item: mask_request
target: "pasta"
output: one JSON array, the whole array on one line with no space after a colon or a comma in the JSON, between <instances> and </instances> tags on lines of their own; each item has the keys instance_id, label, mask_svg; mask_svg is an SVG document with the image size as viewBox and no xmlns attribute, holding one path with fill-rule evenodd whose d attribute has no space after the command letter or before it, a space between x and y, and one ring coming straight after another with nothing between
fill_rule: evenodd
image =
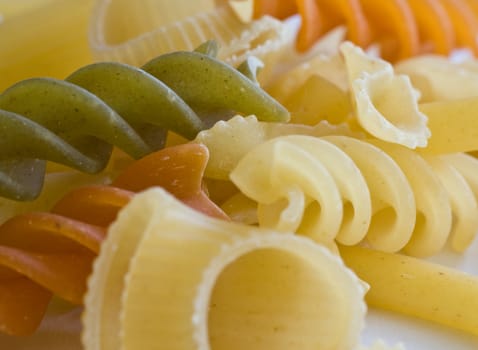
<instances>
[{"instance_id":1,"label":"pasta","mask_svg":"<svg viewBox=\"0 0 478 350\"><path fill-rule=\"evenodd\" d=\"M332 27L341 24L346 24L348 32L348 39L365 49L372 42L377 42L380 47L381 56L390 61L396 61L426 52L434 52L442 54L449 54L454 48L466 48L476 54L478 47L475 38L478 31L478 20L475 1L471 0L422 0L418 1L410 0L377 1L365 0L329 1L299 0L292 1L260 0L254 2L254 19L266 14L280 18L284 18L297 13L301 16L302 24L297 40L297 48L304 51L310 48L314 42Z\"/></svg>"},{"instance_id":2,"label":"pasta","mask_svg":"<svg viewBox=\"0 0 478 350\"><path fill-rule=\"evenodd\" d=\"M370 58L359 48L350 43L343 43L341 49L349 79L352 98L354 102L357 121L367 132L380 139L390 142L401 144L410 148L423 147L427 145L427 140L431 135L426 125L427 117L418 110L418 97L413 88L408 77L401 75L395 75L392 66L383 60Z\"/></svg>"},{"instance_id":3,"label":"pasta","mask_svg":"<svg viewBox=\"0 0 478 350\"><path fill-rule=\"evenodd\" d=\"M477 305L478 277L443 266L397 254L384 253L361 247L349 247L341 246L340 251L344 260L357 274L372 286L366 296L366 300L370 305L407 314L440 323L453 328L462 330L476 335L478 331L478 318L475 312Z\"/></svg>"},{"instance_id":4,"label":"pasta","mask_svg":"<svg viewBox=\"0 0 478 350\"><path fill-rule=\"evenodd\" d=\"M345 124L339 125L332 125L326 122L320 123L314 126L287 123L267 123L258 121L255 116L248 116L246 117L236 116L227 121L221 121L217 123L211 128L203 131L198 134L194 141L206 145L211 152L211 156L206 168L206 176L213 179L228 180L230 173L245 154L267 140L284 135L295 134L299 134L315 136L321 136L337 134L348 135L354 135Z\"/></svg>"},{"instance_id":5,"label":"pasta","mask_svg":"<svg viewBox=\"0 0 478 350\"><path fill-rule=\"evenodd\" d=\"M67 0L25 0L23 1L2 1L0 5L0 54L0 92L20 80L38 76L48 76L61 79L75 69L92 62L93 58L89 46L88 39L85 34L88 30L90 15L93 6L94 0L73 1Z\"/></svg>"},{"instance_id":6,"label":"pasta","mask_svg":"<svg viewBox=\"0 0 478 350\"><path fill-rule=\"evenodd\" d=\"M134 163L123 171L111 186L88 186L73 190L60 199L49 212L28 213L14 216L0 226L0 327L0 331L15 335L31 334L38 326L53 294L75 304L81 304L86 288L86 280L91 270L91 265L98 252L105 235L106 229L116 218L117 214L132 198L135 192L154 186L162 186L190 206L206 214L223 219L228 218L217 206L208 199L202 188L202 178L208 155L206 147L195 144L170 147L152 154ZM139 174L144 171L150 176L141 179Z\"/></svg>"},{"instance_id":7,"label":"pasta","mask_svg":"<svg viewBox=\"0 0 478 350\"><path fill-rule=\"evenodd\" d=\"M477 79L478 73L467 61L460 63L452 63L446 56L430 55L423 55L405 60L396 64L394 68L398 73L408 75L414 87L420 91L420 103L476 97L478 93Z\"/></svg>"},{"instance_id":8,"label":"pasta","mask_svg":"<svg viewBox=\"0 0 478 350\"><path fill-rule=\"evenodd\" d=\"M273 348L278 350L291 348L310 349L324 348L353 349L362 326L365 306L362 302L364 287L356 277L342 265L339 259L321 247L304 238L271 232L244 225L208 218L188 208L160 189L152 189L136 196L112 226L95 265L85 300L84 330L82 338L85 349L152 349L156 343L169 349L256 349Z\"/></svg>"},{"instance_id":9,"label":"pasta","mask_svg":"<svg viewBox=\"0 0 478 350\"><path fill-rule=\"evenodd\" d=\"M253 82L239 72L207 54L196 52L178 52L161 56L146 64L142 70L117 63L100 63L87 66L75 72L64 81L48 78L36 78L19 82L0 95L0 116L3 128L0 194L11 199L26 200L35 198L41 190L46 159L86 172L93 173L102 170L107 164L113 145L123 150L134 158L138 158L163 147L167 129L171 130L191 140L206 125L198 116L206 113L216 120L227 117L231 113L256 114L260 119L284 121L288 119L288 112ZM217 83L227 81L226 87L230 92L226 95Z\"/></svg>"},{"instance_id":10,"label":"pasta","mask_svg":"<svg viewBox=\"0 0 478 350\"><path fill-rule=\"evenodd\" d=\"M423 158L404 147L375 140L364 141L344 136L326 136L319 138L308 136L291 135L276 138L258 145L244 156L230 174L231 179L241 192L258 203L257 213L259 225L287 232L297 232L332 247L336 239L340 244L354 245L366 238L370 245L382 251L393 252L403 250L408 254L419 256L433 255L442 250L449 237L452 247L457 251L463 251L471 243L478 229L476 217L476 196L460 170L470 175L470 170L477 164L474 158L463 158L459 156L449 158L429 157ZM453 159L462 165L455 166L447 159Z\"/></svg>"},{"instance_id":11,"label":"pasta","mask_svg":"<svg viewBox=\"0 0 478 350\"><path fill-rule=\"evenodd\" d=\"M256 56L267 64L260 78L265 80L272 75L274 65L283 57L293 40L293 35L284 23L270 17L266 17L243 24L224 1L203 0L192 3L187 0L176 1L174 7L161 0L144 0L139 3L122 0L109 1L103 0L97 2L92 15L90 33L90 45L97 61L112 60L134 65L142 65L153 57L172 51L183 50L191 50L203 42L213 38L222 45L218 56L233 67L241 63L249 56Z\"/></svg>"}]
</instances>

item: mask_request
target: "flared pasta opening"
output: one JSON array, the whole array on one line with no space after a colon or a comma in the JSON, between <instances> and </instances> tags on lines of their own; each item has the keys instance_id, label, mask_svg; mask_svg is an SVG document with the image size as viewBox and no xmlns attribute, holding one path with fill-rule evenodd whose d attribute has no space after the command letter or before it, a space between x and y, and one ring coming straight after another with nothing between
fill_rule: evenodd
<instances>
[{"instance_id":1,"label":"flared pasta opening","mask_svg":"<svg viewBox=\"0 0 478 350\"><path fill-rule=\"evenodd\" d=\"M337 291L326 268L320 268L297 254L280 248L271 247L253 250L239 257L223 269L217 278L211 293L207 317L208 323L208 337L211 350L221 350L310 349L333 349L344 340L338 335L347 333L347 328L351 326L347 303L337 302L342 297L334 295Z\"/></svg>"},{"instance_id":2,"label":"flared pasta opening","mask_svg":"<svg viewBox=\"0 0 478 350\"><path fill-rule=\"evenodd\" d=\"M214 8L213 1L204 0L198 1L195 7L195 2L187 1L180 1L175 3L174 11L159 11L163 5L157 0L143 0L139 1L121 0L100 1L96 14L96 21L97 29L95 38L106 45L120 45L143 35L148 35L154 31L160 31L159 27L169 26L173 23L199 12ZM205 3L210 6L205 8Z\"/></svg>"}]
</instances>

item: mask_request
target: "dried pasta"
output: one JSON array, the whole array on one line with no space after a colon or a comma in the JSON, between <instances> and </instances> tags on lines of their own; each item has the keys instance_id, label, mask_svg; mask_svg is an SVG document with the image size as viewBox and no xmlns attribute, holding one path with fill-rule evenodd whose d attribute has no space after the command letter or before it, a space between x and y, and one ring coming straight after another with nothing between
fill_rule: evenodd
<instances>
[{"instance_id":1,"label":"dried pasta","mask_svg":"<svg viewBox=\"0 0 478 350\"><path fill-rule=\"evenodd\" d=\"M37 328L44 315L48 304L53 294L75 304L81 304L86 288L86 280L91 271L91 265L97 254L106 232L106 228L116 219L119 210L129 203L135 192L154 186L161 186L190 206L206 214L222 219L227 219L226 215L213 203L207 198L202 187L202 179L209 152L204 146L196 144L187 144L158 151L134 163L123 171L111 186L88 186L79 188L69 192L58 201L49 212L26 213L12 217L0 226L0 331L14 335L30 334ZM140 179L138 174L146 173L146 178Z\"/></svg>"},{"instance_id":2,"label":"dried pasta","mask_svg":"<svg viewBox=\"0 0 478 350\"><path fill-rule=\"evenodd\" d=\"M420 91L420 103L448 100L476 97L478 94L478 71L465 61L461 63L451 62L446 56L430 55L423 55L399 62L394 67L398 73L408 75L414 87Z\"/></svg>"},{"instance_id":3,"label":"dried pasta","mask_svg":"<svg viewBox=\"0 0 478 350\"><path fill-rule=\"evenodd\" d=\"M92 15L90 31L90 46L97 61L112 60L140 66L157 55L179 50L191 50L203 42L214 38L222 45L218 57L235 67L251 55L258 57L266 63L265 69L260 78L265 80L273 71L274 64L282 58L293 41L293 35L284 23L271 17L266 17L247 23L241 22L232 10L221 1L203 0L192 3L187 0L176 1L174 6L161 0L144 0L140 2L134 2L122 0L102 0L97 2Z\"/></svg>"},{"instance_id":4,"label":"dried pasta","mask_svg":"<svg viewBox=\"0 0 478 350\"><path fill-rule=\"evenodd\" d=\"M227 121L221 121L217 123L211 128L203 131L198 134L194 141L206 145L210 152L210 159L207 165L205 175L210 178L222 180L228 180L230 173L244 155L258 145L270 139L284 135L295 134L318 136L331 135L336 134L349 135L353 134L345 124L339 125L332 125L326 122L322 122L314 126L287 123L267 123L258 121L255 116L248 116L246 117L236 116Z\"/></svg>"},{"instance_id":5,"label":"dried pasta","mask_svg":"<svg viewBox=\"0 0 478 350\"><path fill-rule=\"evenodd\" d=\"M278 137L257 146L245 155L230 174L231 179L241 192L258 203L257 212L259 225L287 232L293 231L310 237L329 246L333 246L335 240L341 244L354 245L365 239L371 246L383 251L394 252L402 250L411 255L426 256L435 254L443 248L448 240L455 251L464 251L473 240L478 228L476 200L475 194L465 178L476 165L474 158L451 157L460 165L456 166L446 157L422 157L407 148L377 140L360 140L344 136L326 136L318 138L300 135ZM457 198L465 198L466 202L460 202Z\"/></svg>"},{"instance_id":6,"label":"dried pasta","mask_svg":"<svg viewBox=\"0 0 478 350\"><path fill-rule=\"evenodd\" d=\"M85 349L152 349L156 343L169 349L262 349L266 348L283 349L297 348L304 349L330 348L353 349L363 324L365 306L363 302L364 285L342 265L338 257L307 239L288 234L282 234L235 223L209 218L188 208L160 189L152 189L136 196L111 227L95 265L85 300L84 329L82 339Z\"/></svg>"},{"instance_id":7,"label":"dried pasta","mask_svg":"<svg viewBox=\"0 0 478 350\"><path fill-rule=\"evenodd\" d=\"M254 2L254 18L259 18L265 14L271 15L279 18L285 18L297 13L301 16L302 22L296 45L299 50L307 50L334 25L343 24L347 26L348 39L364 49L373 41L379 44L381 56L390 61L396 61L427 52L433 52L443 54L449 54L454 48L466 48L476 54L478 47L475 38L478 31L478 19L475 2L466 0L399 0L385 1L359 0L335 1L295 0L280 1L276 0L259 0Z\"/></svg>"},{"instance_id":8,"label":"dried pasta","mask_svg":"<svg viewBox=\"0 0 478 350\"><path fill-rule=\"evenodd\" d=\"M211 118L217 119L226 118L232 113L256 114L261 120L288 120L288 112L252 81L238 71L207 54L196 52L177 52L161 56L148 63L141 69L117 63L100 63L87 66L75 72L64 81L50 78L36 78L18 82L0 95L0 116L2 123L2 161L0 165L0 194L11 199L26 200L35 198L41 191L45 169L46 159L89 173L98 172L106 166L114 144L136 159L163 147L167 129L190 139L206 126L205 122L199 118L198 113L205 119L205 112ZM225 82L229 92L225 95L221 84Z\"/></svg>"},{"instance_id":9,"label":"dried pasta","mask_svg":"<svg viewBox=\"0 0 478 350\"><path fill-rule=\"evenodd\" d=\"M38 76L48 76L61 79L72 71L91 62L93 58L90 49L87 36L90 14L95 0L72 1L68 0L26 0L24 1L2 1L0 11L0 60L0 92L20 80Z\"/></svg>"},{"instance_id":10,"label":"dried pasta","mask_svg":"<svg viewBox=\"0 0 478 350\"><path fill-rule=\"evenodd\" d=\"M362 247L352 247L340 246L340 252L345 262L363 279L372 286L365 297L369 305L410 315L435 322L476 335L478 331L478 317L475 311L478 306L478 277L447 267L422 260L398 254L385 253Z\"/></svg>"},{"instance_id":11,"label":"dried pasta","mask_svg":"<svg viewBox=\"0 0 478 350\"><path fill-rule=\"evenodd\" d=\"M418 97L408 77L403 75L395 75L392 65L385 61L369 57L359 48L350 43L343 43L341 47L350 84L351 93L354 104L357 121L367 132L380 139L404 145L410 148L423 147L427 145L427 140L431 135L426 125L427 117L418 110Z\"/></svg>"}]
</instances>

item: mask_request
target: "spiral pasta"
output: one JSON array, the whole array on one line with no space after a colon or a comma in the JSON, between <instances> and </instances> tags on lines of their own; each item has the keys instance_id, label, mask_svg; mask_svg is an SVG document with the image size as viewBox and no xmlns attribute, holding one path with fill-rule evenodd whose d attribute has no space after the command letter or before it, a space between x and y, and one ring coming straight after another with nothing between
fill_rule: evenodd
<instances>
[{"instance_id":1,"label":"spiral pasta","mask_svg":"<svg viewBox=\"0 0 478 350\"><path fill-rule=\"evenodd\" d=\"M478 32L478 15L477 6L474 1L462 0L396 0L390 1L356 0L330 1L300 0L279 1L275 0L256 0L254 4L254 19L266 14L280 18L284 18L298 12L302 19L302 24L297 40L297 49L306 50L321 36L331 28L339 24L343 24L347 26L349 40L364 48L372 42L379 43L382 57L394 61L417 55L424 52L434 52L442 54L449 54L454 48L468 48L471 52L476 54L478 50L478 45L475 39Z\"/></svg>"},{"instance_id":2,"label":"spiral pasta","mask_svg":"<svg viewBox=\"0 0 478 350\"><path fill-rule=\"evenodd\" d=\"M188 205L206 214L223 219L227 219L223 212L207 198L202 188L202 178L208 155L207 148L197 144L187 144L158 151L134 163L123 171L111 186L86 186L71 191L57 202L49 212L26 213L13 217L0 226L0 318L0 331L15 335L28 334L35 330L43 316L52 294L76 304L81 304L83 295L86 290L86 279L91 270L91 265L98 252L105 235L106 229L116 218L118 211L128 203L136 192L152 186L162 186Z\"/></svg>"},{"instance_id":3,"label":"spiral pasta","mask_svg":"<svg viewBox=\"0 0 478 350\"><path fill-rule=\"evenodd\" d=\"M377 140L360 140L344 136L326 136L319 138L297 135L274 138L256 147L244 156L230 175L232 181L244 194L258 203L257 215L260 225L284 231L292 231L309 236L327 245L333 245L334 240L342 244L353 245L365 240L376 249L391 252L402 250L411 255L426 256L438 253L448 241L456 251L463 251L472 241L478 229L477 210L474 183L469 184L466 179L477 164L476 159L462 155L443 157L423 157L401 146Z\"/></svg>"},{"instance_id":4,"label":"spiral pasta","mask_svg":"<svg viewBox=\"0 0 478 350\"><path fill-rule=\"evenodd\" d=\"M208 43L200 49L207 52L176 52L161 56L148 63L141 69L117 63L100 63L87 66L76 71L64 81L48 78L34 78L17 83L0 95L0 119L2 126L0 174L0 195L17 200L28 200L36 197L41 190L46 159L89 173L99 172L107 164L113 145L123 150L135 159L163 147L167 129L190 139L205 127L207 118L217 119L226 118L231 112L253 114L264 120L288 120L288 112L252 81L238 71L212 57L214 43Z\"/></svg>"}]
</instances>

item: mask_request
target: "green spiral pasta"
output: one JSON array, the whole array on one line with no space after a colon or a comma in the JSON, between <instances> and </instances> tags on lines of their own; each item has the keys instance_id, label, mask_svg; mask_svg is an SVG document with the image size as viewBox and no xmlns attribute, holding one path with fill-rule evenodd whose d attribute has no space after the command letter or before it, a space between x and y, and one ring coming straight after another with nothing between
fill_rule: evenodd
<instances>
[{"instance_id":1,"label":"green spiral pasta","mask_svg":"<svg viewBox=\"0 0 478 350\"><path fill-rule=\"evenodd\" d=\"M262 120L287 120L288 112L260 88L254 80L255 74L245 75L240 72L256 70L242 66L238 71L213 57L217 51L214 41L203 44L196 52L177 52L161 56L148 63L141 69L119 63L108 62L91 64L76 71L64 80L48 78L35 78L22 81L12 86L0 94L0 196L18 200L32 200L41 192L47 159L89 173L99 172L107 165L113 146L118 147L134 158L139 158L164 146L168 129L188 139L193 139L198 132L206 128L206 120L228 118L232 113L255 114Z\"/></svg>"}]
</instances>

